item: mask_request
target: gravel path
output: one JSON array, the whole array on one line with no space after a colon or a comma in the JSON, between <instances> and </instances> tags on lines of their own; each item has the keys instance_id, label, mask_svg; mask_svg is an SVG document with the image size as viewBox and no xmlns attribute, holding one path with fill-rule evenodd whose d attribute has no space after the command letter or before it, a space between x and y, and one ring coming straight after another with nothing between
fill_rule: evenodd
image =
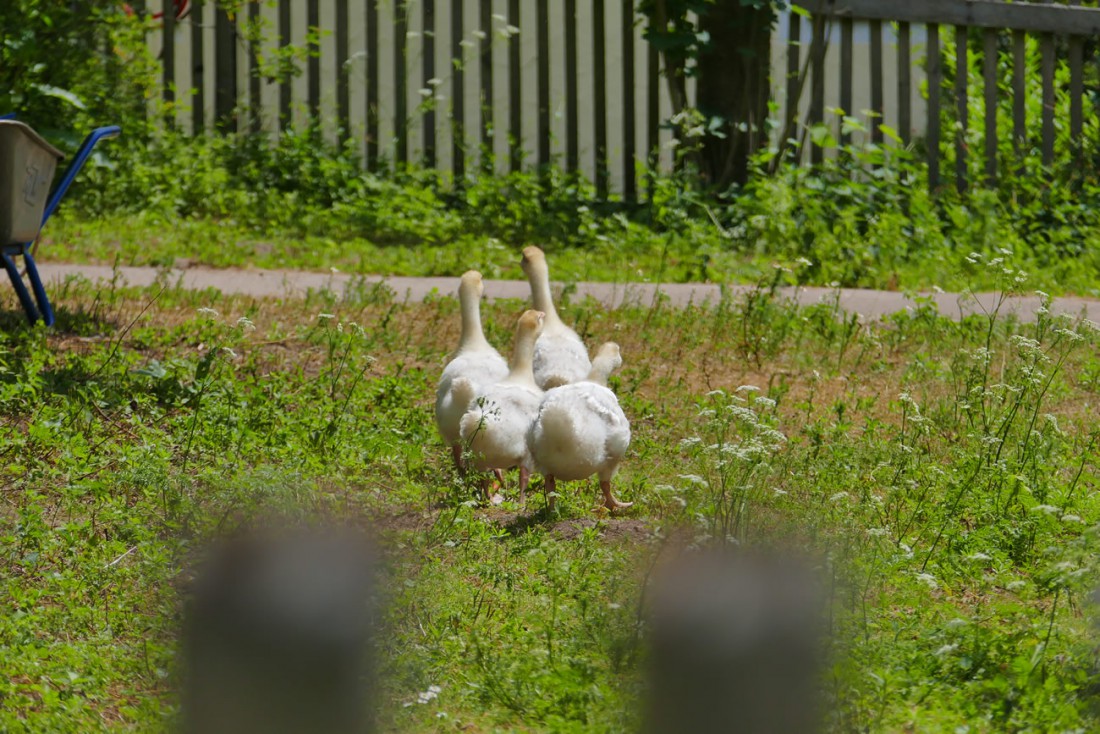
<instances>
[{"instance_id":1,"label":"gravel path","mask_svg":"<svg viewBox=\"0 0 1100 734\"><path fill-rule=\"evenodd\" d=\"M457 277L388 277L294 271L194 268L168 271L169 281L190 289L214 288L228 294L240 294L261 297L299 297L309 291L327 289L341 294L349 288L383 282L401 298L420 300L433 294L454 294L457 284ZM667 298L669 304L678 306L719 300L721 293L719 286L711 284L593 283L576 283L576 298L591 296L607 306L614 307L626 302L650 305L657 290ZM873 320L916 306L914 299L900 292L859 289L840 289L839 300L841 308ZM49 292L56 291L48 285L74 277L83 277L95 282L110 281L114 275L112 267L102 266L45 263L38 266ZM995 303L995 294L981 293L972 298L950 293L928 293L941 312L954 318L987 310ZM1079 298L1056 298L1050 310L1056 313L1063 312L1100 322L1100 300ZM485 280L485 293L488 298L529 298L527 281ZM781 288L783 296L805 305L836 299L836 290L826 288ZM163 270L151 267L122 267L117 270L124 283L137 287L153 284ZM1014 313L1023 320L1033 320L1040 302L1037 296L1012 297L1001 310L1005 313ZM730 286L727 291L732 295L751 290L752 286Z\"/></svg>"}]
</instances>

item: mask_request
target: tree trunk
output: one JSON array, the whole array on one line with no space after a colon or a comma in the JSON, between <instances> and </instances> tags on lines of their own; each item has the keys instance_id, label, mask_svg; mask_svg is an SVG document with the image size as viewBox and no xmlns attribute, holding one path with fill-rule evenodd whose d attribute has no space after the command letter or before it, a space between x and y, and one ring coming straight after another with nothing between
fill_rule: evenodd
<instances>
[{"instance_id":1,"label":"tree trunk","mask_svg":"<svg viewBox=\"0 0 1100 734\"><path fill-rule=\"evenodd\" d=\"M719 0L701 17L701 29L709 34L710 41L701 52L698 61L697 107L708 119L718 117L725 122L718 128L725 136L706 135L701 158L702 173L708 185L719 188L746 181L749 173L749 159L766 141L765 123L768 110L770 45L774 11L770 5L759 8L744 6L737 0Z\"/></svg>"}]
</instances>

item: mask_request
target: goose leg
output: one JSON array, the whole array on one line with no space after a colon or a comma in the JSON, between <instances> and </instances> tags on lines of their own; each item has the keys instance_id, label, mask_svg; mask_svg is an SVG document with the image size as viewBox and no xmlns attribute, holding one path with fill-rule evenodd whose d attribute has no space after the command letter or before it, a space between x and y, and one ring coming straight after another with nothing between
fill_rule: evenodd
<instances>
[{"instance_id":1,"label":"goose leg","mask_svg":"<svg viewBox=\"0 0 1100 734\"><path fill-rule=\"evenodd\" d=\"M600 480L600 486L604 499L604 506L609 510L613 510L626 508L632 506L633 502L622 502L618 500L612 495L610 481Z\"/></svg>"},{"instance_id":2,"label":"goose leg","mask_svg":"<svg viewBox=\"0 0 1100 734\"><path fill-rule=\"evenodd\" d=\"M526 493L530 477L530 470L524 466L520 466L519 471L519 499L521 503L526 503Z\"/></svg>"},{"instance_id":3,"label":"goose leg","mask_svg":"<svg viewBox=\"0 0 1100 734\"><path fill-rule=\"evenodd\" d=\"M485 500L492 505L498 505L502 503L504 498L500 492L492 491L497 487L503 490L503 478L501 469L493 469L491 474L483 476L482 487ZM498 480L501 484L494 486L494 478Z\"/></svg>"},{"instance_id":4,"label":"goose leg","mask_svg":"<svg viewBox=\"0 0 1100 734\"><path fill-rule=\"evenodd\" d=\"M465 468L462 459L463 450L460 443L452 444L452 455L455 466L460 474L464 474Z\"/></svg>"},{"instance_id":5,"label":"goose leg","mask_svg":"<svg viewBox=\"0 0 1100 734\"><path fill-rule=\"evenodd\" d=\"M544 476L544 493L546 497L548 511L553 512L555 507L555 502L556 498L555 493L555 486L556 484L554 476L548 474Z\"/></svg>"}]
</instances>

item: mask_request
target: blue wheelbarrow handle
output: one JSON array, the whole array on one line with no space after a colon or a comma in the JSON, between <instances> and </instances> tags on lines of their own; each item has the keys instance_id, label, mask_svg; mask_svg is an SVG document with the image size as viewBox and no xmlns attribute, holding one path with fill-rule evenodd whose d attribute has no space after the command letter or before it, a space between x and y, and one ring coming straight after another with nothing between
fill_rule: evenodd
<instances>
[{"instance_id":1,"label":"blue wheelbarrow handle","mask_svg":"<svg viewBox=\"0 0 1100 734\"><path fill-rule=\"evenodd\" d=\"M117 137L121 132L121 128L116 125L99 127L87 136L74 158L66 169L60 181L50 197L45 207L42 222L43 226L54 212L79 172L90 156L95 146L100 140Z\"/></svg>"}]
</instances>

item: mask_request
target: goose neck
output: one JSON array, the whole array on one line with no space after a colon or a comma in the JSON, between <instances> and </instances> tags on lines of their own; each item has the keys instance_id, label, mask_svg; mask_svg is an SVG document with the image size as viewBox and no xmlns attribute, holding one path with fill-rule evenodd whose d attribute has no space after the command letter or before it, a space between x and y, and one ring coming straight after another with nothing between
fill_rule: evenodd
<instances>
[{"instance_id":1,"label":"goose neck","mask_svg":"<svg viewBox=\"0 0 1100 734\"><path fill-rule=\"evenodd\" d=\"M532 267L529 276L529 280L532 292L532 299L534 308L545 313L545 322L552 323L558 320L553 302L548 270L543 262Z\"/></svg>"},{"instance_id":2,"label":"goose neck","mask_svg":"<svg viewBox=\"0 0 1100 734\"><path fill-rule=\"evenodd\" d=\"M513 352L508 379L509 382L525 384L529 383L534 384L533 365L534 348L537 334L530 331L525 331L518 334Z\"/></svg>"},{"instance_id":3,"label":"goose neck","mask_svg":"<svg viewBox=\"0 0 1100 734\"><path fill-rule=\"evenodd\" d=\"M476 294L464 292L460 300L461 314L461 325L460 346L468 348L484 346L488 343L484 336L480 315L480 303Z\"/></svg>"}]
</instances>

